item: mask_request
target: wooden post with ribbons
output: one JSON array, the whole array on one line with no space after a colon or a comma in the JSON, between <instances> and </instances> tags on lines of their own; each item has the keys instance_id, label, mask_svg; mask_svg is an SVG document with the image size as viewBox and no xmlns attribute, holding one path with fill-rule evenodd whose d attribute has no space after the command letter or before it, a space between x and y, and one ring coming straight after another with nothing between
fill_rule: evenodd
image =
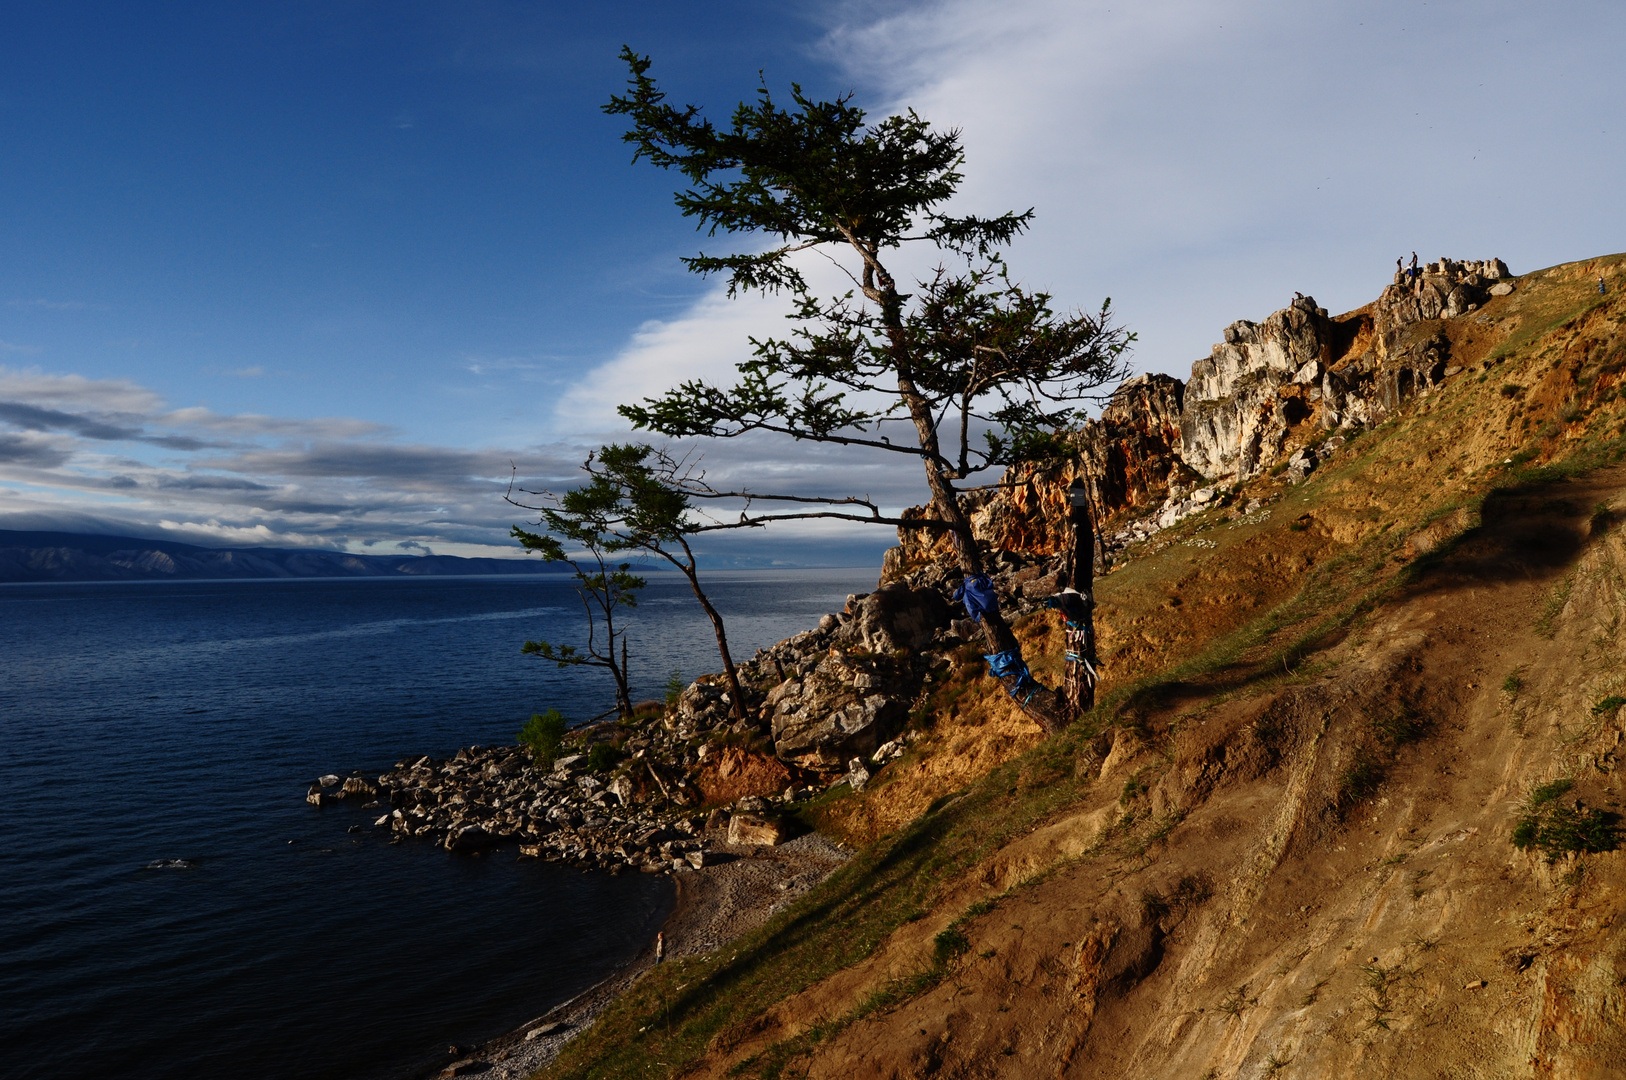
<instances>
[{"instance_id":1,"label":"wooden post with ribbons","mask_svg":"<svg viewBox=\"0 0 1626 1080\"><path fill-rule=\"evenodd\" d=\"M1093 708L1098 677L1093 615L1093 566L1095 539L1087 488L1082 477L1076 477L1068 488L1071 534L1068 590L1061 595L1066 599L1060 606L1065 622L1066 672L1064 692L1074 718Z\"/></svg>"}]
</instances>

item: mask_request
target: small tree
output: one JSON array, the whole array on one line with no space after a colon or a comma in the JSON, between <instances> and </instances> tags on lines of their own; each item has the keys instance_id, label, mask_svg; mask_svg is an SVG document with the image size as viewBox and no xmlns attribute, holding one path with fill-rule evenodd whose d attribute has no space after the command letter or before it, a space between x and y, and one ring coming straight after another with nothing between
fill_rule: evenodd
<instances>
[{"instance_id":1,"label":"small tree","mask_svg":"<svg viewBox=\"0 0 1626 1080\"><path fill-rule=\"evenodd\" d=\"M609 670L616 688L616 710L621 717L630 717L633 711L628 672L628 652L625 631L616 626L619 609L636 607L636 593L645 586L646 580L631 573L631 563L614 563L608 558L620 549L610 525L615 515L615 501L591 486L566 493L555 506L539 508L546 533L535 533L513 526L512 533L527 550L538 552L549 562L566 561L574 570L575 587L587 617L587 641L584 649L569 644L557 645L541 640L526 640L521 652L555 662L560 667L594 667ZM584 552L586 559L579 559L566 552L565 542Z\"/></svg>"},{"instance_id":2,"label":"small tree","mask_svg":"<svg viewBox=\"0 0 1626 1080\"><path fill-rule=\"evenodd\" d=\"M619 410L637 427L676 437L729 438L756 431L907 456L923 466L934 516L905 523L882 515L868 500L729 493L755 500L774 498L845 506L742 518L741 525L791 518L826 517L940 530L951 535L960 568L975 589L985 569L961 497L979 473L1061 453L1061 434L1082 416L1077 404L1127 375L1126 351L1134 336L1111 325L1108 301L1097 314L1057 315L1047 294L1013 284L997 250L1029 227L1033 211L992 217L952 216L938 210L958 189L962 159L958 131L937 131L911 111L870 125L848 97L816 102L792 86L793 110L777 107L766 88L736 109L726 130L702 118L697 107L674 108L648 75L650 60L623 49L631 73L628 95L612 97L605 111L630 118L634 157L682 173L690 186L674 199L707 232L754 234L769 239L766 249L685 259L697 274L726 274L730 296L742 290L791 293L795 328L786 340L760 340L732 388L691 380L659 397ZM1071 718L1066 701L1031 678L1011 628L995 608L980 619L992 671L1028 713L1052 731ZM905 293L887 263L907 243L925 243L965 263L962 272L939 269ZM832 299L814 296L792 256L815 249L842 267L855 289ZM896 441L882 431L896 424L913 432Z\"/></svg>"},{"instance_id":3,"label":"small tree","mask_svg":"<svg viewBox=\"0 0 1626 1080\"><path fill-rule=\"evenodd\" d=\"M666 560L683 574L711 622L730 691L733 713L739 721L747 718L744 698L728 644L724 621L700 585L696 560L687 538L692 533L738 527L738 523L716 524L692 516L691 493L706 491L702 474L644 444L612 444L590 454L582 466L591 482L558 500L558 508L515 500L513 492L552 499L546 492L511 489L508 501L522 508L540 511L550 528L566 506L594 508L593 528L605 552L639 550Z\"/></svg>"}]
</instances>

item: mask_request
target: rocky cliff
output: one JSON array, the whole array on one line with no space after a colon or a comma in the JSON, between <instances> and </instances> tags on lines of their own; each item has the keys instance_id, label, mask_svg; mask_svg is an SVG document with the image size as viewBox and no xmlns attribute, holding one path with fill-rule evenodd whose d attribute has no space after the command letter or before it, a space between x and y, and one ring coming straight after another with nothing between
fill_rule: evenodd
<instances>
[{"instance_id":1,"label":"rocky cliff","mask_svg":"<svg viewBox=\"0 0 1626 1080\"><path fill-rule=\"evenodd\" d=\"M1106 539L1105 554L1213 503L1237 485L1278 467L1300 481L1314 469L1329 441L1380 423L1411 398L1425 394L1462 368L1451 364L1449 336L1441 332L1442 322L1467 317L1493 296L1509 296L1516 287L1501 259L1463 262L1442 259L1396 278L1372 304L1335 318L1305 295L1257 323L1242 319L1227 326L1208 356L1194 362L1187 382L1162 374L1139 375L1117 387L1100 415L1070 437L1070 456L1059 464L1009 469L998 487L970 495L974 530L989 548L1051 557L1067 543L1065 490L1075 477L1084 478ZM891 579L944 554L944 539L902 528L899 547L888 554L883 575ZM922 507L907 516L925 516Z\"/></svg>"}]
</instances>

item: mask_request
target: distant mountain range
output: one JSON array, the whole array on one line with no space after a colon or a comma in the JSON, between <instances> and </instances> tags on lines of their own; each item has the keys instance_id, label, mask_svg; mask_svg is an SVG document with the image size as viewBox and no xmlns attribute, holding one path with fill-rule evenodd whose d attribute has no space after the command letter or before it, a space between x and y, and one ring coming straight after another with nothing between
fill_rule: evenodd
<instances>
[{"instance_id":1,"label":"distant mountain range","mask_svg":"<svg viewBox=\"0 0 1626 1080\"><path fill-rule=\"evenodd\" d=\"M553 573L567 568L535 561L429 555L361 555L335 551L267 548L211 548L170 541L121 536L60 532L0 530L0 583L17 582L210 579L237 578L241 579Z\"/></svg>"}]
</instances>

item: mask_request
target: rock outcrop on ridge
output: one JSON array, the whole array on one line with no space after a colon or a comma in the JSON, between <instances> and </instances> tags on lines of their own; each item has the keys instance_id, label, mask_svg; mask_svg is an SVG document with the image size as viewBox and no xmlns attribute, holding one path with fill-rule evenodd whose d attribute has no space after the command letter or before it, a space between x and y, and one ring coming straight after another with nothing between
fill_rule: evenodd
<instances>
[{"instance_id":1,"label":"rock outcrop on ridge","mask_svg":"<svg viewBox=\"0 0 1626 1080\"><path fill-rule=\"evenodd\" d=\"M1467 317L1494 295L1508 295L1516 287L1501 259L1462 262L1442 258L1411 275L1400 271L1376 302L1334 318L1311 297L1301 296L1260 322L1240 320L1226 327L1208 356L1194 362L1187 382L1162 374L1142 374L1117 387L1098 419L1088 421L1070 439L1071 456L1059 465L1012 467L998 487L970 495L974 533L992 549L1054 557L1066 546L1066 489L1076 476L1084 479L1103 532L1103 556L1207 506L1228 488L1278 469L1296 481L1311 474L1330 438L1378 424L1413 397L1426 393L1456 372L1438 321ZM903 527L899 547L887 552L884 581L946 554L946 539ZM914 508L904 516L927 517L925 508Z\"/></svg>"}]
</instances>

